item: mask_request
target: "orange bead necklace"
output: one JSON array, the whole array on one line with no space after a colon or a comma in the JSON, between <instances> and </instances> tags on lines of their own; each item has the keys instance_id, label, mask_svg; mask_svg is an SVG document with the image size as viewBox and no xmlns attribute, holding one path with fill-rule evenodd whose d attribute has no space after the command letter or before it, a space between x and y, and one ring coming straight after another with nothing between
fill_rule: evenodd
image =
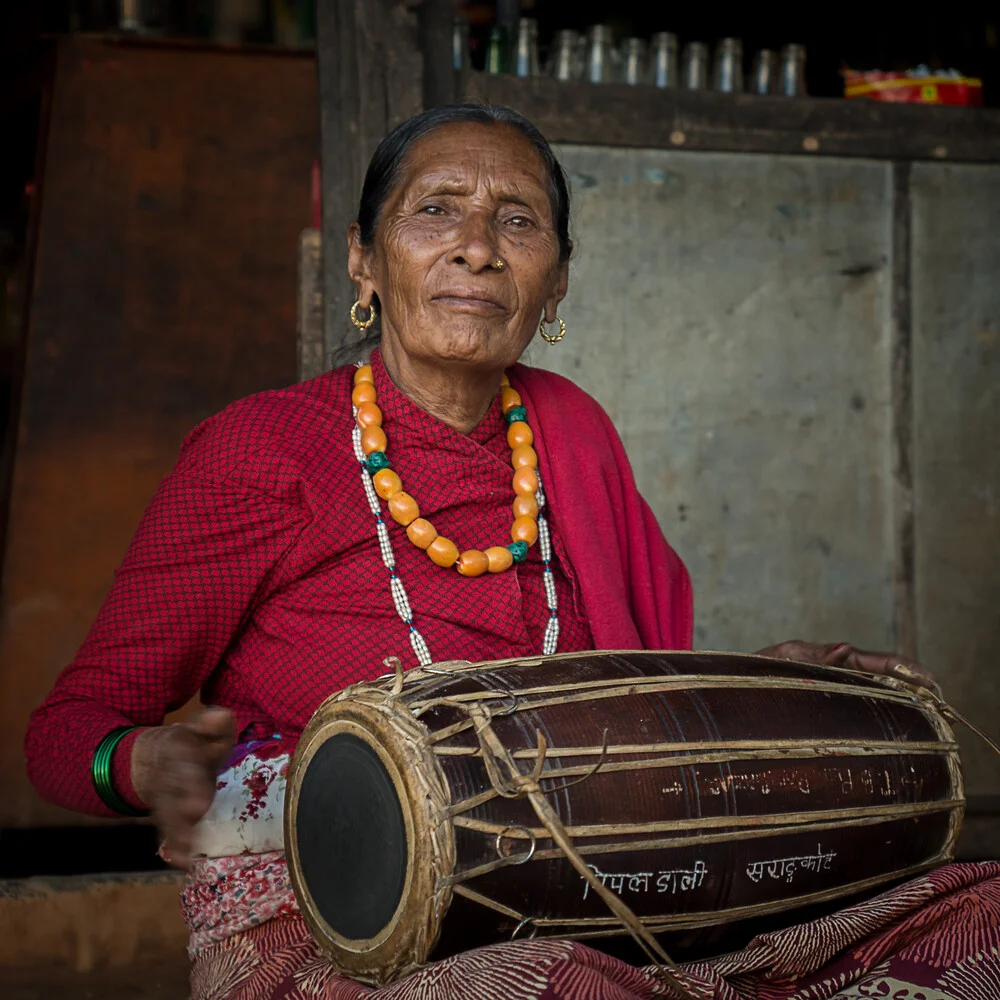
<instances>
[{"instance_id":1,"label":"orange bead necklace","mask_svg":"<svg viewBox=\"0 0 1000 1000\"><path fill-rule=\"evenodd\" d=\"M382 426L382 414L377 404L372 367L367 363L355 369L352 397L356 426L354 437L358 457L370 476L375 493L387 502L390 517L405 528L409 539L416 547L425 551L433 563L444 568L456 567L460 574L469 577L501 572L525 560L529 548L543 532L543 553L547 577L551 573L548 527L540 511L542 497L537 454L533 446L534 437L520 396L504 374L501 386L501 408L508 424L507 437L513 470L512 483L515 495L510 545L460 551L454 542L439 534L431 522L422 517L416 500L406 492L386 453L388 442Z\"/></svg>"}]
</instances>

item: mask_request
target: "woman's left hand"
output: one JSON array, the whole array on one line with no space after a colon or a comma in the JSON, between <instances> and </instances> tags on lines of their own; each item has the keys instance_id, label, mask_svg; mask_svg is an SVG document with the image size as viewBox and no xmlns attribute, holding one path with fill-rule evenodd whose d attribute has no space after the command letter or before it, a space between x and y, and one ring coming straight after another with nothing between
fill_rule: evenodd
<instances>
[{"instance_id":1,"label":"woman's left hand","mask_svg":"<svg viewBox=\"0 0 1000 1000\"><path fill-rule=\"evenodd\" d=\"M889 676L930 689L935 686L934 675L913 660L895 654L860 650L847 643L825 644L810 643L799 640L791 640L759 650L757 654L788 660L834 666Z\"/></svg>"}]
</instances>

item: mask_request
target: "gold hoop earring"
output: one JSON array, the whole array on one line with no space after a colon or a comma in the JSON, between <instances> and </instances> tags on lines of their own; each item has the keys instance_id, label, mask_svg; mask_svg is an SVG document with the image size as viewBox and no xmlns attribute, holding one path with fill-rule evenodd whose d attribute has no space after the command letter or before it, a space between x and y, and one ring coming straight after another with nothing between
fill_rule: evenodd
<instances>
[{"instance_id":1,"label":"gold hoop earring","mask_svg":"<svg viewBox=\"0 0 1000 1000\"><path fill-rule=\"evenodd\" d=\"M369 306L369 315L367 319L362 321L358 318L357 311L361 304L359 299L352 306L350 312L350 317L353 324L359 329L363 331L368 329L373 323L376 317L376 310L373 304Z\"/></svg>"},{"instance_id":2,"label":"gold hoop earring","mask_svg":"<svg viewBox=\"0 0 1000 1000\"><path fill-rule=\"evenodd\" d=\"M544 340L551 345L559 342L565 337L567 330L566 325L562 319L557 316L555 322L559 324L559 333L555 335L549 334L545 328L545 319L543 314L539 327L539 333Z\"/></svg>"}]
</instances>

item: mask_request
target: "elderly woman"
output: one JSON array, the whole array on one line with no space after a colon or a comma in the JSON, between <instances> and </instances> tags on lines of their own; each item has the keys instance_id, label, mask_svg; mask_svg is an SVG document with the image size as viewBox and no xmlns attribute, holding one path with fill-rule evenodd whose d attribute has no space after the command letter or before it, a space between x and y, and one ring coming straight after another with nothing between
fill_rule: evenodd
<instances>
[{"instance_id":1,"label":"elderly woman","mask_svg":"<svg viewBox=\"0 0 1000 1000\"><path fill-rule=\"evenodd\" d=\"M384 661L482 660L597 648L690 648L693 604L688 577L639 494L614 427L595 401L559 376L516 363L537 333L553 343L566 333L557 310L568 289L569 205L565 178L547 143L532 125L508 109L461 106L428 111L399 126L377 149L367 172L357 218L349 227L349 270L358 295L350 317L366 334L367 364L341 367L301 385L240 400L195 430L149 506L89 637L32 719L26 742L30 775L41 793L57 804L100 816L154 814L170 861L190 870L182 900L191 933L194 998L361 997L369 990L340 976L317 952L291 894L282 849L281 808L288 757L316 706L334 690L385 673ZM684 970L702 997L864 996L845 987L891 996L986 997L1000 939L1000 866L952 866L824 921L756 939L744 953ZM447 960L383 991L385 997L648 997L664 989L656 978L580 944L514 942ZM902 661L849 647L786 643L769 653L884 672ZM210 707L191 723L163 726L164 717L199 692ZM981 914L965 927L962 908ZM907 994L909 981L933 989Z\"/></svg>"}]
</instances>

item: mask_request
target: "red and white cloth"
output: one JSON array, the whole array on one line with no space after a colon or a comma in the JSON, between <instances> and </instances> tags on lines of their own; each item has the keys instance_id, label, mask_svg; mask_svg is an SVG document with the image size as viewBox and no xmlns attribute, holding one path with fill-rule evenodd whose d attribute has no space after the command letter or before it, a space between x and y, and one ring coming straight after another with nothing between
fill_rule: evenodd
<instances>
[{"instance_id":1,"label":"red and white cloth","mask_svg":"<svg viewBox=\"0 0 1000 1000\"><path fill-rule=\"evenodd\" d=\"M916 878L873 899L810 922L757 936L743 950L711 960L681 964L677 977L692 996L701 1000L994 1000L1000 999L1000 863L949 865ZM661 1000L678 997L653 968L638 968L575 942L555 940L515 941L465 952L438 962L387 986L373 989L341 975L318 950L301 917L278 918L205 949L193 963L191 1000Z\"/></svg>"}]
</instances>

